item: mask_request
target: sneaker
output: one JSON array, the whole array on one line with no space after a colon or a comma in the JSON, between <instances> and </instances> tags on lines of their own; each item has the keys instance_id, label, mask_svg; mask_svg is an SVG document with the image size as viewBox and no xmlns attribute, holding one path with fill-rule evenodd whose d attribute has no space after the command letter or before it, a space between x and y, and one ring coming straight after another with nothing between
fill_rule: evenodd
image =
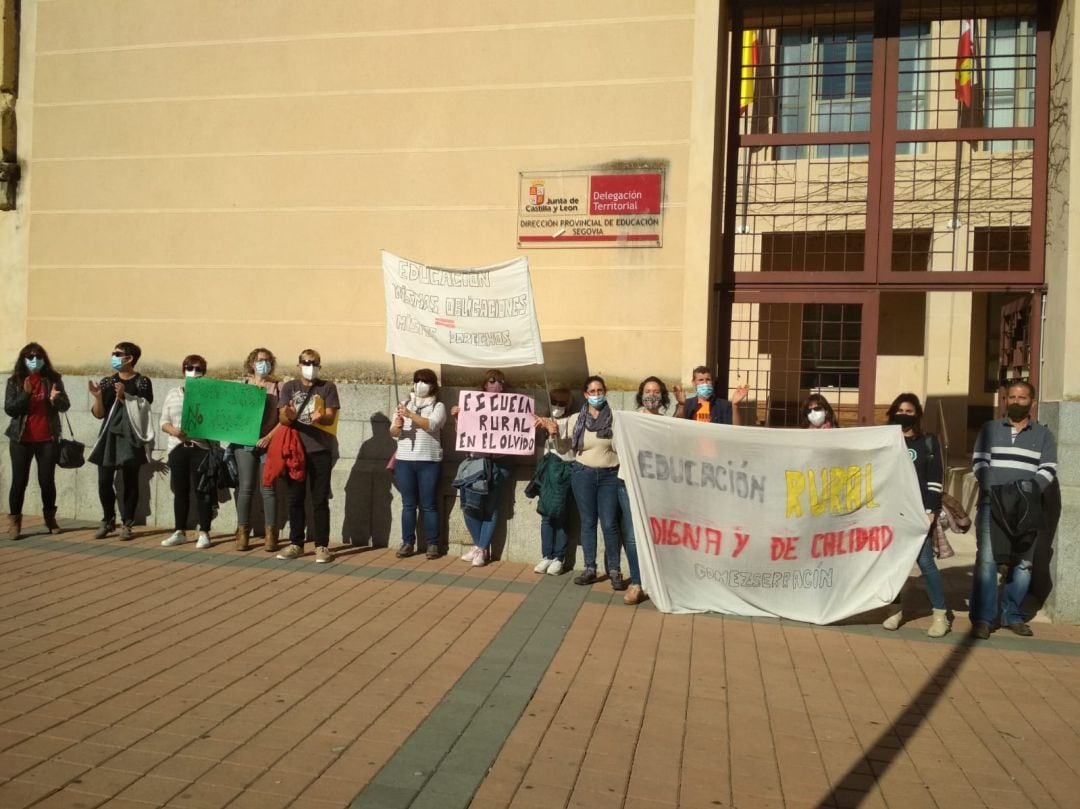
<instances>
[{"instance_id":1,"label":"sneaker","mask_svg":"<svg viewBox=\"0 0 1080 809\"><path fill-rule=\"evenodd\" d=\"M473 561L476 555L479 550L476 546L472 546L469 550L464 553L461 557L462 561L471 562Z\"/></svg>"},{"instance_id":2,"label":"sneaker","mask_svg":"<svg viewBox=\"0 0 1080 809\"><path fill-rule=\"evenodd\" d=\"M552 560L546 571L547 575L556 576L563 574L564 566L561 559Z\"/></svg>"},{"instance_id":3,"label":"sneaker","mask_svg":"<svg viewBox=\"0 0 1080 809\"><path fill-rule=\"evenodd\" d=\"M94 539L102 539L106 537L115 530L115 520L102 520L98 528L94 535Z\"/></svg>"},{"instance_id":4,"label":"sneaker","mask_svg":"<svg viewBox=\"0 0 1080 809\"><path fill-rule=\"evenodd\" d=\"M426 550L426 558L429 560L433 560L438 559L441 555L438 543L429 543Z\"/></svg>"},{"instance_id":5,"label":"sneaker","mask_svg":"<svg viewBox=\"0 0 1080 809\"><path fill-rule=\"evenodd\" d=\"M882 622L882 627L887 630L892 631L898 630L902 623L903 613L901 610L897 610Z\"/></svg>"},{"instance_id":6,"label":"sneaker","mask_svg":"<svg viewBox=\"0 0 1080 809\"><path fill-rule=\"evenodd\" d=\"M293 560L302 556L303 552L302 546L290 543L288 546L277 554L276 558L283 560Z\"/></svg>"},{"instance_id":7,"label":"sneaker","mask_svg":"<svg viewBox=\"0 0 1080 809\"><path fill-rule=\"evenodd\" d=\"M134 539L133 527L129 524L124 524L121 528L119 540L128 541Z\"/></svg>"},{"instance_id":8,"label":"sneaker","mask_svg":"<svg viewBox=\"0 0 1080 809\"><path fill-rule=\"evenodd\" d=\"M534 566L534 572L540 574L546 573L551 565L556 560L543 558Z\"/></svg>"},{"instance_id":9,"label":"sneaker","mask_svg":"<svg viewBox=\"0 0 1080 809\"><path fill-rule=\"evenodd\" d=\"M596 569L592 568L586 567L581 574L574 578L574 583L578 585L591 585L597 581Z\"/></svg>"},{"instance_id":10,"label":"sneaker","mask_svg":"<svg viewBox=\"0 0 1080 809\"><path fill-rule=\"evenodd\" d=\"M630 584L623 598L624 605L636 605L645 601L648 597L644 592L640 585Z\"/></svg>"},{"instance_id":11,"label":"sneaker","mask_svg":"<svg viewBox=\"0 0 1080 809\"><path fill-rule=\"evenodd\" d=\"M180 545L186 542L186 536L184 532L185 531L177 530L166 539L162 540L161 545L165 547L171 547Z\"/></svg>"},{"instance_id":12,"label":"sneaker","mask_svg":"<svg viewBox=\"0 0 1080 809\"><path fill-rule=\"evenodd\" d=\"M473 567L483 567L489 562L489 550L477 548L471 563Z\"/></svg>"},{"instance_id":13,"label":"sneaker","mask_svg":"<svg viewBox=\"0 0 1080 809\"><path fill-rule=\"evenodd\" d=\"M990 638L990 625L986 622L978 621L973 623L970 633L970 637L974 639L985 640Z\"/></svg>"},{"instance_id":14,"label":"sneaker","mask_svg":"<svg viewBox=\"0 0 1080 809\"><path fill-rule=\"evenodd\" d=\"M411 557L414 553L414 545L410 543L403 543L396 552L396 558L406 558Z\"/></svg>"},{"instance_id":15,"label":"sneaker","mask_svg":"<svg viewBox=\"0 0 1080 809\"><path fill-rule=\"evenodd\" d=\"M620 571L610 571L608 577L613 591L626 591L629 585L623 577Z\"/></svg>"},{"instance_id":16,"label":"sneaker","mask_svg":"<svg viewBox=\"0 0 1080 809\"><path fill-rule=\"evenodd\" d=\"M208 533L204 531L200 531L197 538L196 547L198 549L207 549L213 547Z\"/></svg>"},{"instance_id":17,"label":"sneaker","mask_svg":"<svg viewBox=\"0 0 1080 809\"><path fill-rule=\"evenodd\" d=\"M315 563L330 563L333 559L333 557L328 546L316 546L315 551Z\"/></svg>"}]
</instances>

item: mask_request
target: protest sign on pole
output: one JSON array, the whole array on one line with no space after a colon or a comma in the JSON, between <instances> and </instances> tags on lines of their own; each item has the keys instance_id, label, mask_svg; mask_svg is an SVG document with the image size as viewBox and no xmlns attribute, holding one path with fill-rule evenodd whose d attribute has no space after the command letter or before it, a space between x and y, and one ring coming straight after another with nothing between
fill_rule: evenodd
<instances>
[{"instance_id":1,"label":"protest sign on pole","mask_svg":"<svg viewBox=\"0 0 1080 809\"><path fill-rule=\"evenodd\" d=\"M451 269L432 267L397 256L384 250L382 260L386 305L386 349L388 353L432 362L471 367L510 367L544 363L527 258L521 257L502 264L484 267Z\"/></svg>"},{"instance_id":2,"label":"protest sign on pole","mask_svg":"<svg viewBox=\"0 0 1080 809\"><path fill-rule=\"evenodd\" d=\"M458 404L456 449L460 451L512 455L532 455L535 450L535 414L534 400L527 395L474 391L460 391Z\"/></svg>"},{"instance_id":3,"label":"protest sign on pole","mask_svg":"<svg viewBox=\"0 0 1080 809\"><path fill-rule=\"evenodd\" d=\"M775 616L824 625L892 602L908 575L929 529L916 477L898 426L822 431L735 427L621 412L615 418L614 431L630 500L643 584L657 607L664 612L716 612L747 616Z\"/></svg>"},{"instance_id":4,"label":"protest sign on pole","mask_svg":"<svg viewBox=\"0 0 1080 809\"><path fill-rule=\"evenodd\" d=\"M258 442L266 399L265 390L258 386L201 377L184 379L184 398L181 429L190 437L248 446L253 446Z\"/></svg>"}]
</instances>

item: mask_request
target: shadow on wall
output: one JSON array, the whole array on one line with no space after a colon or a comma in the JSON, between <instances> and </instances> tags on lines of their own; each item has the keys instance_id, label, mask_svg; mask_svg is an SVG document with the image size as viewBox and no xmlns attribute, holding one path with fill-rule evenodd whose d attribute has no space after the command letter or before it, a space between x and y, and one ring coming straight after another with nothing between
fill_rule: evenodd
<instances>
[{"instance_id":1,"label":"shadow on wall","mask_svg":"<svg viewBox=\"0 0 1080 809\"><path fill-rule=\"evenodd\" d=\"M344 517L341 536L344 543L358 546L387 547L390 542L392 520L392 474L386 463L396 450L396 443L389 433L391 422L385 413L377 412L371 416L371 437L362 443L346 483Z\"/></svg>"}]
</instances>

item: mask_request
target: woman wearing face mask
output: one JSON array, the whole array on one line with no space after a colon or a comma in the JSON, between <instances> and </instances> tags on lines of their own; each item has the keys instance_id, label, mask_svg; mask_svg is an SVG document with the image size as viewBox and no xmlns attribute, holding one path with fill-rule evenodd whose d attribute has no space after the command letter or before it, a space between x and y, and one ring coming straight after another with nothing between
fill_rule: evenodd
<instances>
[{"instance_id":1,"label":"woman wearing face mask","mask_svg":"<svg viewBox=\"0 0 1080 809\"><path fill-rule=\"evenodd\" d=\"M573 455L568 427L571 392L566 388L560 387L550 390L551 414L549 418L537 417L536 424L547 432L548 437L535 481L539 490L540 502L537 509L541 516L541 559L534 568L534 572L556 576L564 572L569 538L567 530L568 519L569 477Z\"/></svg>"},{"instance_id":2,"label":"woman wearing face mask","mask_svg":"<svg viewBox=\"0 0 1080 809\"><path fill-rule=\"evenodd\" d=\"M153 438L150 409L154 396L151 380L134 370L142 354L138 345L127 341L116 344L109 361L114 373L96 383L91 381L87 384L92 398L91 413L103 423L96 442L88 457L89 461L99 466L98 489L104 516L94 538L103 539L116 528L115 517L117 497L114 485L117 470L121 472L123 495L119 503L122 522L120 540L134 539L133 527L139 492L139 468L148 462L146 447Z\"/></svg>"},{"instance_id":3,"label":"woman wearing face mask","mask_svg":"<svg viewBox=\"0 0 1080 809\"><path fill-rule=\"evenodd\" d=\"M244 384L256 385L265 391L266 397L260 435L256 445L249 447L233 446L239 480L236 492L237 529L236 536L236 550L247 550L251 533L251 505L256 486L259 486L262 500L265 530L264 551L276 552L278 544L277 499L274 487L261 485L266 456L265 451L274 433L279 429L278 410L282 383L273 375L276 368L276 358L270 350L265 348L256 348L247 356L244 366L247 374L243 380Z\"/></svg>"},{"instance_id":4,"label":"woman wearing face mask","mask_svg":"<svg viewBox=\"0 0 1080 809\"><path fill-rule=\"evenodd\" d=\"M941 507L943 473L944 469L940 445L935 434L923 434L921 426L923 410L919 397L912 393L902 393L893 401L887 412L888 422L901 426L907 448L915 466L924 505L930 527L916 561L925 581L933 612L933 619L926 635L936 638L944 636L949 630L943 582L934 559L932 524ZM883 623L884 629L897 630L902 623L903 615L901 607L903 593L902 589L894 612Z\"/></svg>"},{"instance_id":5,"label":"woman wearing face mask","mask_svg":"<svg viewBox=\"0 0 1080 809\"><path fill-rule=\"evenodd\" d=\"M641 382L635 398L638 408L638 412L653 415L664 415L670 405L670 395L664 382L655 376L649 376ZM682 417L683 405L677 404L674 417Z\"/></svg>"},{"instance_id":6,"label":"woman wearing face mask","mask_svg":"<svg viewBox=\"0 0 1080 809\"><path fill-rule=\"evenodd\" d=\"M498 522L502 493L512 473L511 460L506 456L501 456L490 453L469 453L468 460L476 461L483 460L490 477L487 495L477 499L475 492L468 494L464 488L459 489L463 515L473 546L461 558L476 567L485 566L491 559L491 545ZM505 376L501 370L491 369L485 373L483 391L490 393L503 393L506 385ZM459 411L458 405L451 407L451 415L456 418Z\"/></svg>"},{"instance_id":7,"label":"woman wearing face mask","mask_svg":"<svg viewBox=\"0 0 1080 809\"><path fill-rule=\"evenodd\" d=\"M398 405L389 433L397 443L394 465L394 477L402 497L402 543L396 554L400 558L413 556L416 544L417 508L422 516L427 559L437 559L440 555L439 533L440 527L437 495L443 452L441 442L441 431L446 419L445 406L436 399L439 387L437 377L432 369L418 369L413 376L413 386L408 400Z\"/></svg>"},{"instance_id":8,"label":"woman wearing face mask","mask_svg":"<svg viewBox=\"0 0 1080 809\"><path fill-rule=\"evenodd\" d=\"M807 398L800 413L799 422L799 427L805 429L830 429L839 427L836 416L829 402L819 394L811 394Z\"/></svg>"},{"instance_id":9,"label":"woman wearing face mask","mask_svg":"<svg viewBox=\"0 0 1080 809\"><path fill-rule=\"evenodd\" d=\"M170 471L170 483L174 501L174 532L160 543L167 548L187 542L186 531L192 490L195 491L198 524L197 549L211 548L210 533L214 500L213 493L200 491L196 485L198 478L198 469L212 446L209 441L190 438L181 429L185 386L181 385L169 391L162 407L160 427L167 435L167 460ZM187 355L180 366L186 379L203 377L206 373L207 361L201 355Z\"/></svg>"},{"instance_id":10,"label":"woman wearing face mask","mask_svg":"<svg viewBox=\"0 0 1080 809\"><path fill-rule=\"evenodd\" d=\"M14 540L21 536L23 506L30 473L31 462L36 461L45 524L50 533L61 533L56 518L56 498L55 471L59 456L59 443L61 436L60 414L71 407L60 374L54 371L45 350L40 344L32 342L22 348L16 360L13 372L7 382L5 394L5 410L11 421L5 433L8 438L11 464L11 483L9 493L8 535Z\"/></svg>"}]
</instances>

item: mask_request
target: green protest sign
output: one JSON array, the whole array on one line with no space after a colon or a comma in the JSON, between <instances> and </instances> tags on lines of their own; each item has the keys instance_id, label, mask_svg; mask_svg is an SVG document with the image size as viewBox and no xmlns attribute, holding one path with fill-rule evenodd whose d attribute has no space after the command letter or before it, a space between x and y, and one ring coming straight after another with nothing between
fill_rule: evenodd
<instances>
[{"instance_id":1,"label":"green protest sign","mask_svg":"<svg viewBox=\"0 0 1080 809\"><path fill-rule=\"evenodd\" d=\"M260 386L203 378L186 378L181 429L190 437L249 446L255 445L259 438L264 411L266 396L264 389Z\"/></svg>"}]
</instances>

